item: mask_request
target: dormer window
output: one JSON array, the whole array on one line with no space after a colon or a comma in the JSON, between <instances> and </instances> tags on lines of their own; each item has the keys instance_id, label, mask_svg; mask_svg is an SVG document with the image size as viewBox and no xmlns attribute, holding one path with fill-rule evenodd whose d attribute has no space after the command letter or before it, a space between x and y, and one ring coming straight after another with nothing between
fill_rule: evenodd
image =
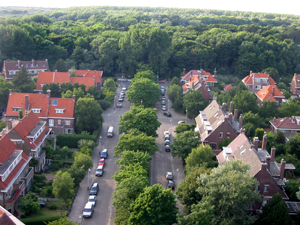
<instances>
[{"instance_id":1,"label":"dormer window","mask_svg":"<svg viewBox=\"0 0 300 225\"><path fill-rule=\"evenodd\" d=\"M56 113L60 113L60 114L64 113L64 110L66 109L60 109L59 108L55 109L56 111Z\"/></svg>"},{"instance_id":2,"label":"dormer window","mask_svg":"<svg viewBox=\"0 0 300 225\"><path fill-rule=\"evenodd\" d=\"M13 107L13 112L19 112L19 110L23 109L20 107Z\"/></svg>"},{"instance_id":3,"label":"dormer window","mask_svg":"<svg viewBox=\"0 0 300 225\"><path fill-rule=\"evenodd\" d=\"M32 108L31 110L35 113L40 113L41 111L41 109L39 108Z\"/></svg>"}]
</instances>

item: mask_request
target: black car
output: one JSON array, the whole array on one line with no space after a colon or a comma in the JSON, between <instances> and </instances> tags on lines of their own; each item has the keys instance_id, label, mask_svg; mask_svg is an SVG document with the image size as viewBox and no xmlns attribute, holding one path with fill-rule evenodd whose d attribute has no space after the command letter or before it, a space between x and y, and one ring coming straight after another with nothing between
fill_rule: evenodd
<instances>
[{"instance_id":1,"label":"black car","mask_svg":"<svg viewBox=\"0 0 300 225\"><path fill-rule=\"evenodd\" d=\"M175 185L174 181L170 180L168 180L168 188L170 188L175 189Z\"/></svg>"},{"instance_id":2,"label":"black car","mask_svg":"<svg viewBox=\"0 0 300 225\"><path fill-rule=\"evenodd\" d=\"M164 112L163 114L168 117L171 117L172 116L170 112Z\"/></svg>"},{"instance_id":3,"label":"black car","mask_svg":"<svg viewBox=\"0 0 300 225\"><path fill-rule=\"evenodd\" d=\"M165 151L168 152L172 151L171 150L170 146L168 145L165 146Z\"/></svg>"}]
</instances>

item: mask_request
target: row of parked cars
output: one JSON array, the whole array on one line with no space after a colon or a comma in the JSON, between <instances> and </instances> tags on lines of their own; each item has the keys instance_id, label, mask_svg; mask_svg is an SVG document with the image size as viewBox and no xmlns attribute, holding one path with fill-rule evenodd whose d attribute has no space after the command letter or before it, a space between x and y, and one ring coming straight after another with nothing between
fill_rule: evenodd
<instances>
[{"instance_id":1,"label":"row of parked cars","mask_svg":"<svg viewBox=\"0 0 300 225\"><path fill-rule=\"evenodd\" d=\"M99 184L96 182L94 182L91 187L89 193L89 197L87 202L85 205L83 212L83 217L86 218L91 218L94 210L94 208L96 205L96 197L98 193L99 189ZM98 163L98 166L96 170L95 176L99 177L103 175L105 163L106 158L107 160L108 155L108 151L107 149L103 149L100 153L100 159Z\"/></svg>"}]
</instances>

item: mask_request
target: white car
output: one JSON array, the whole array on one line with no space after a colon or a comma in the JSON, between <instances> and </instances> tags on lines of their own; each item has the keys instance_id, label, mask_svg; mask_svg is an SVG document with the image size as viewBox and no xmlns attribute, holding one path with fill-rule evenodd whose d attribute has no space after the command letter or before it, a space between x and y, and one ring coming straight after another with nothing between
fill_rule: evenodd
<instances>
[{"instance_id":1,"label":"white car","mask_svg":"<svg viewBox=\"0 0 300 225\"><path fill-rule=\"evenodd\" d=\"M88 199L88 202L92 203L95 208L96 205L96 196L94 195L90 195Z\"/></svg>"},{"instance_id":2,"label":"white car","mask_svg":"<svg viewBox=\"0 0 300 225\"><path fill-rule=\"evenodd\" d=\"M166 111L167 109L165 105L163 105L162 108L163 111Z\"/></svg>"},{"instance_id":3,"label":"white car","mask_svg":"<svg viewBox=\"0 0 300 225\"><path fill-rule=\"evenodd\" d=\"M164 136L168 135L169 136L170 135L169 131L164 131Z\"/></svg>"}]
</instances>

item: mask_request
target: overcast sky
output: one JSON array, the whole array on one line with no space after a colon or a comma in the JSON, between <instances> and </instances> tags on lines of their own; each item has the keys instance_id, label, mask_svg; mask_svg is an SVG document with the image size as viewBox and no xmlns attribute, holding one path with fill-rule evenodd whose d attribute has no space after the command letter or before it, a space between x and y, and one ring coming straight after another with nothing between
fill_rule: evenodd
<instances>
[{"instance_id":1,"label":"overcast sky","mask_svg":"<svg viewBox=\"0 0 300 225\"><path fill-rule=\"evenodd\" d=\"M285 0L281 1L267 0L253 0L249 1L235 0L208 0L204 1L194 0L153 0L149 1L145 0L105 0L107 1L99 0L31 0L0 0L0 6L21 6L40 7L63 8L75 6L139 6L162 7L192 8L207 9L212 9L238 11L266 12L271 13L289 14L300 15L300 0Z\"/></svg>"}]
</instances>

